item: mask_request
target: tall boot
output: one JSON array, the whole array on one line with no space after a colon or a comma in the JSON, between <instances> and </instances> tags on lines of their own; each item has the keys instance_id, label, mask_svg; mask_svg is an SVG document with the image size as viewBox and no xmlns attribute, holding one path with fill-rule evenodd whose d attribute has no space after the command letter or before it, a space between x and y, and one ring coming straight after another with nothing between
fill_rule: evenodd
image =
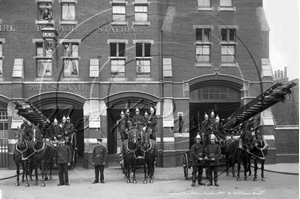
<instances>
[{"instance_id":1,"label":"tall boot","mask_svg":"<svg viewBox=\"0 0 300 199\"><path fill-rule=\"evenodd\" d=\"M192 175L192 182L191 186L194 187L195 185L196 180L196 176L194 175Z\"/></svg>"},{"instance_id":2,"label":"tall boot","mask_svg":"<svg viewBox=\"0 0 300 199\"><path fill-rule=\"evenodd\" d=\"M202 182L202 174L198 174L198 184L200 185L204 185L206 184Z\"/></svg>"}]
</instances>

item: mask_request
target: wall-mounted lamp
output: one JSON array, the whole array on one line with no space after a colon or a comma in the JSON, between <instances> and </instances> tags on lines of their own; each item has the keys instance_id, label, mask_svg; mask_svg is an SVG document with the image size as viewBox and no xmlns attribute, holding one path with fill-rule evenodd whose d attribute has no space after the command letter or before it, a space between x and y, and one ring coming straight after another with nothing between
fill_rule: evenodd
<instances>
[{"instance_id":1,"label":"wall-mounted lamp","mask_svg":"<svg viewBox=\"0 0 300 199\"><path fill-rule=\"evenodd\" d=\"M45 42L47 50L48 49L52 49L53 51L56 47L57 40L58 34L57 30L55 29L53 24L51 23L47 23L45 27L41 29L43 38Z\"/></svg>"}]
</instances>

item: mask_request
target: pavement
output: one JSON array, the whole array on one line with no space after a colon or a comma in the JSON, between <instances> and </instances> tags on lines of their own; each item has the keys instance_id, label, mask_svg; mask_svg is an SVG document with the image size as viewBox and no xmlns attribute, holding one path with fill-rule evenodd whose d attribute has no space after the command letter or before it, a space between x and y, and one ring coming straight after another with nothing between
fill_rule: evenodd
<instances>
[{"instance_id":1,"label":"pavement","mask_svg":"<svg viewBox=\"0 0 300 199\"><path fill-rule=\"evenodd\" d=\"M179 167L164 168L158 167L155 168L155 180L179 180L184 179L183 167L179 166ZM299 175L299 163L280 163L276 164L265 164L265 172L279 173L287 175ZM75 181L94 181L94 169L85 169L81 167L77 167L74 169L69 171L70 182ZM123 176L122 171L120 167L109 167L104 170L105 179L111 181L118 181L123 180L122 176ZM0 184L3 183L16 180L14 176L16 175L16 170L0 169ZM143 168L138 166L136 173L137 180L143 180ZM58 169L54 169L53 174L54 178L58 178ZM220 167L219 172L225 171L225 167ZM192 169L189 169L189 176L191 176ZM260 167L260 163L258 166Z\"/></svg>"}]
</instances>

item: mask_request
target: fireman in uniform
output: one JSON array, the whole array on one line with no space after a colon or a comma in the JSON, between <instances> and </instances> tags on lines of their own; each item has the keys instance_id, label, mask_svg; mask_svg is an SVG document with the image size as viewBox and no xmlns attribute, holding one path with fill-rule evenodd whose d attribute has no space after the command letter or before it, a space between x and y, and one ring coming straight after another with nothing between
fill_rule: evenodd
<instances>
[{"instance_id":1,"label":"fireman in uniform","mask_svg":"<svg viewBox=\"0 0 300 199\"><path fill-rule=\"evenodd\" d=\"M125 119L125 115L123 111L122 110L120 114L121 118L117 121L116 126L117 124L117 131L120 135L121 136L121 140L122 142L127 139L127 135L125 129L126 123Z\"/></svg>"},{"instance_id":2,"label":"fireman in uniform","mask_svg":"<svg viewBox=\"0 0 300 199\"><path fill-rule=\"evenodd\" d=\"M74 127L73 123L71 123L69 115L66 119L66 123L64 131L65 131L66 143L67 141L70 145L71 139L71 137L74 131Z\"/></svg>"},{"instance_id":3,"label":"fireman in uniform","mask_svg":"<svg viewBox=\"0 0 300 199\"><path fill-rule=\"evenodd\" d=\"M107 151L106 147L102 145L102 140L103 139L99 138L97 140L97 146L93 149L92 160L92 164L94 165L95 173L95 179L92 184L99 183L99 172L100 174L100 181L101 183L105 183L104 180L104 168L107 157Z\"/></svg>"},{"instance_id":4,"label":"fireman in uniform","mask_svg":"<svg viewBox=\"0 0 300 199\"><path fill-rule=\"evenodd\" d=\"M222 130L219 116L217 115L215 119L215 123L212 126L212 133L216 136L217 140L217 141L220 145L222 148L224 145L224 143L223 142L225 138L225 134L224 136L222 132L221 132Z\"/></svg>"},{"instance_id":5,"label":"fireman in uniform","mask_svg":"<svg viewBox=\"0 0 300 199\"><path fill-rule=\"evenodd\" d=\"M198 184L201 185L206 185L202 182L202 178L203 168L205 165L204 159L205 157L204 150L204 146L202 142L201 141L201 137L198 132L196 138L195 136L195 141L196 143L192 145L191 150L192 168L193 168L192 175L192 182L191 186L194 187L195 185L197 173L198 173Z\"/></svg>"},{"instance_id":6,"label":"fireman in uniform","mask_svg":"<svg viewBox=\"0 0 300 199\"><path fill-rule=\"evenodd\" d=\"M136 107L135 113L136 113L132 118L132 122L134 126L137 126L138 131L142 131L143 125L143 121L144 119L142 115L140 115L140 110L137 108Z\"/></svg>"},{"instance_id":7,"label":"fireman in uniform","mask_svg":"<svg viewBox=\"0 0 300 199\"><path fill-rule=\"evenodd\" d=\"M58 141L59 139L59 144L57 147L55 155L55 162L59 169L59 183L57 186L65 185L67 186L71 185L69 183L68 169L68 166L70 166L72 155L71 156L71 151L69 146L65 145L65 141L63 137L61 136L59 136Z\"/></svg>"},{"instance_id":8,"label":"fireman in uniform","mask_svg":"<svg viewBox=\"0 0 300 199\"><path fill-rule=\"evenodd\" d=\"M209 184L206 186L210 186L213 185L213 181L214 179L215 186L219 186L218 181L218 168L220 164L220 162L219 160L221 156L221 149L220 145L216 144L216 138L214 134L211 134L210 139L211 143L205 148L205 159L207 162L209 178ZM214 174L214 178L213 176Z\"/></svg>"},{"instance_id":9,"label":"fireman in uniform","mask_svg":"<svg viewBox=\"0 0 300 199\"><path fill-rule=\"evenodd\" d=\"M205 120L201 122L201 129L200 127L202 135L204 138L204 144L206 147L209 143L209 134L211 133L211 129L209 127L209 115L208 117L207 113L205 113L204 119Z\"/></svg>"},{"instance_id":10,"label":"fireman in uniform","mask_svg":"<svg viewBox=\"0 0 300 199\"><path fill-rule=\"evenodd\" d=\"M156 117L155 111L153 107L151 107L150 110L150 115L148 119L148 127L150 130L150 139L156 140L156 131L157 119L157 115Z\"/></svg>"}]
</instances>

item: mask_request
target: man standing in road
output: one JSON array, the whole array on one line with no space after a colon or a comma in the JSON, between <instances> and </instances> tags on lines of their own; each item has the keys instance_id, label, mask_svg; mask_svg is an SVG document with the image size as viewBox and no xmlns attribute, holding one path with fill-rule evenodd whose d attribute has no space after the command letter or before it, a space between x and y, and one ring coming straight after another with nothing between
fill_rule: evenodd
<instances>
[{"instance_id":1,"label":"man standing in road","mask_svg":"<svg viewBox=\"0 0 300 199\"><path fill-rule=\"evenodd\" d=\"M59 139L59 143L56 151L55 158L56 164L58 165L59 169L59 183L57 186L65 185L69 186L68 170L68 166L70 166L71 158L71 151L69 146L67 145L65 145L65 141L63 137L61 136L57 139Z\"/></svg>"},{"instance_id":2,"label":"man standing in road","mask_svg":"<svg viewBox=\"0 0 300 199\"><path fill-rule=\"evenodd\" d=\"M220 164L219 159L221 155L221 149L220 145L216 144L216 138L214 134L211 134L210 139L211 143L205 148L205 160L207 160L208 171L209 175L209 184L206 186L210 186L214 184L212 182L213 178L212 176L214 173L214 178L215 186L219 186L218 182L218 167Z\"/></svg>"},{"instance_id":3,"label":"man standing in road","mask_svg":"<svg viewBox=\"0 0 300 199\"><path fill-rule=\"evenodd\" d=\"M204 152L204 146L201 142L201 137L198 132L198 134L195 138L196 143L192 145L191 150L192 168L193 166L192 177L192 185L190 186L194 187L195 185L197 172L198 174L198 184L201 185L205 185L202 181L202 177L204 162L205 155Z\"/></svg>"},{"instance_id":4,"label":"man standing in road","mask_svg":"<svg viewBox=\"0 0 300 199\"><path fill-rule=\"evenodd\" d=\"M97 146L93 149L92 160L92 164L94 165L95 173L95 179L92 184L99 183L99 171L100 173L100 181L101 183L105 183L104 180L104 168L107 156L107 151L106 147L102 145L102 140L103 139L99 138L97 140Z\"/></svg>"}]
</instances>

